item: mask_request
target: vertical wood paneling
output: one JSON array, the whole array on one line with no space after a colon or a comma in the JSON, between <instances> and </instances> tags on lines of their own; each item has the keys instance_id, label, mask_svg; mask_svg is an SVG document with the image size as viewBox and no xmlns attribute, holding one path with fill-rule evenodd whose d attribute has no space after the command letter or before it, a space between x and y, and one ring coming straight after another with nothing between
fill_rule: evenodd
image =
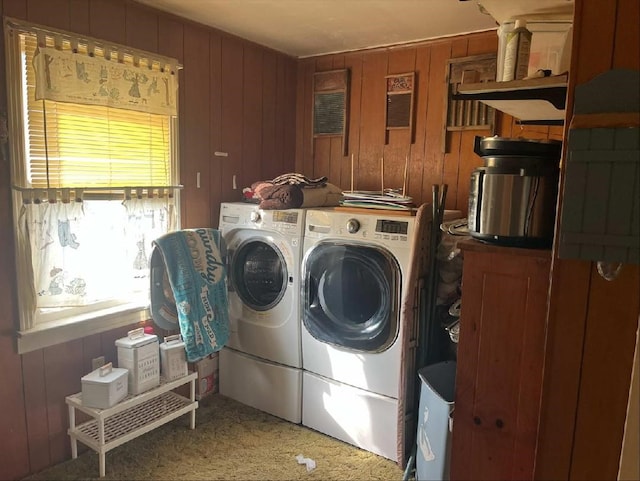
<instances>
[{"instance_id":1,"label":"vertical wood paneling","mask_svg":"<svg viewBox=\"0 0 640 481\"><path fill-rule=\"evenodd\" d=\"M295 136L293 141L294 150L293 154L284 152L285 139L285 135L288 125L284 122L287 106L285 100L288 95L295 95L296 86L287 86L287 64L282 58L278 57L274 59L276 65L267 64L265 67L268 72L272 67L275 78L275 85L268 89L273 91L274 102L271 106L271 101L266 98L267 95L265 91L265 106L269 115L273 115L273 129L270 131L273 136L273 141L269 145L272 150L271 154L274 158L267 163L271 170L271 174L278 172L294 171L295 153ZM292 119L295 124L295 105ZM292 163L290 168L285 167L288 161Z\"/></svg>"},{"instance_id":2,"label":"vertical wood paneling","mask_svg":"<svg viewBox=\"0 0 640 481\"><path fill-rule=\"evenodd\" d=\"M430 86L430 67L431 47L427 45L423 45L417 49L415 67L416 71L415 106L415 115L414 119L415 125L414 142L410 149L411 151L408 169L408 189L405 194L416 199L422 199L422 190L424 161L425 157L426 125L427 110Z\"/></svg>"},{"instance_id":3,"label":"vertical wood paneling","mask_svg":"<svg viewBox=\"0 0 640 481\"><path fill-rule=\"evenodd\" d=\"M314 164L313 151L314 147L313 130L313 74L315 71L315 61L311 59L302 61L300 69L303 73L298 81L298 98L296 110L297 126L297 132L301 131L305 134L298 135L299 140L296 144L296 168L299 172L309 176L314 176Z\"/></svg>"},{"instance_id":4,"label":"vertical wood paneling","mask_svg":"<svg viewBox=\"0 0 640 481\"><path fill-rule=\"evenodd\" d=\"M395 188L402 189L404 178L404 170L405 164L411 152L411 148L415 137L411 132L412 129L406 129L390 130L387 134L387 144L384 146L383 153L385 160L385 173L384 171L385 188ZM415 72L416 66L416 47L409 47L407 48L391 50L389 53L387 71L386 75L401 74ZM384 93L385 91L384 107L386 110L386 93L387 89L385 84ZM414 119L412 119L415 127L415 103L414 105ZM416 99L415 96L415 84L414 87L414 103Z\"/></svg>"},{"instance_id":5,"label":"vertical wood paneling","mask_svg":"<svg viewBox=\"0 0 640 481\"><path fill-rule=\"evenodd\" d=\"M30 22L41 24L46 24L57 28L69 30L69 4L67 0L30 0L27 3L27 15Z\"/></svg>"},{"instance_id":6,"label":"vertical wood paneling","mask_svg":"<svg viewBox=\"0 0 640 481\"><path fill-rule=\"evenodd\" d=\"M621 427L624 423L629 385L634 333L638 325L638 266L627 266L618 279L610 282L603 281L596 272L594 264L582 261L557 259L554 253L553 273L551 287L543 402L540 425L541 435L537 457L536 478L548 480L565 479L616 479L621 441ZM575 6L573 49L569 84L567 112L571 113L575 87L614 67L617 58L625 58L628 50L637 52L629 66L637 70L640 66L636 45L618 44L618 36L627 28L636 30L639 23L637 2L585 0L577 0ZM566 173L566 166L562 166L561 181ZM610 319L615 319L615 330L611 329ZM570 127L570 113L564 129ZM561 187L560 198L567 194ZM625 26L615 25L622 20Z\"/></svg>"},{"instance_id":7,"label":"vertical wood paneling","mask_svg":"<svg viewBox=\"0 0 640 481\"><path fill-rule=\"evenodd\" d=\"M51 462L49 446L48 413L44 359L43 350L39 350L22 355L22 368L24 377L30 381L24 384L24 390L26 418L29 442L29 458L31 470L36 472L49 466Z\"/></svg>"},{"instance_id":8,"label":"vertical wood paneling","mask_svg":"<svg viewBox=\"0 0 640 481\"><path fill-rule=\"evenodd\" d=\"M208 29L127 0L1 0L0 14L75 32L176 58L185 68L179 72L180 154L184 189L182 197L183 227L216 225L220 201L237 200L242 186L238 178L238 190L232 190L232 175L243 171L243 129L254 138L262 136L261 112L257 118L251 116L268 97L270 123L275 126L275 139L269 147L271 153L262 166L259 152L250 156L255 165L272 173L294 170L295 154L297 64L293 59L229 36L213 29ZM67 410L63 397L80 390L80 378L90 370L92 358L104 355L107 362L117 363L116 340L125 336L132 325L19 356L16 352L14 330L17 320L10 188L8 159L0 157L0 258L0 306L0 363L2 367L4 388L0 392L0 432L8 434L0 438L0 479L19 479L70 457ZM253 49L251 90L243 90L243 50L246 45ZM5 68L0 70L0 111L6 111ZM4 38L0 36L0 64L4 65ZM195 173L201 171L201 189L195 188ZM213 157L214 151L229 151L230 157ZM271 59L264 63L268 76L263 73L262 55ZM250 100L247 105L251 110L244 112L245 96Z\"/></svg>"},{"instance_id":9,"label":"vertical wood paneling","mask_svg":"<svg viewBox=\"0 0 640 481\"><path fill-rule=\"evenodd\" d=\"M589 7L582 9L581 23L584 27L578 33L578 38L574 38L573 45L580 49L577 59L577 64L574 72L576 85L584 84L598 74L607 71L612 67L616 21L617 0L602 2L595 0L585 0L584 4Z\"/></svg>"},{"instance_id":10,"label":"vertical wood paneling","mask_svg":"<svg viewBox=\"0 0 640 481\"><path fill-rule=\"evenodd\" d=\"M616 479L624 427L635 344L635 336L638 326L640 279L638 267L627 265L623 270L619 278L614 281L606 281L592 269L592 280L589 297L590 301L587 315L579 401L577 413L571 474L571 479ZM594 441L606 432L610 449L604 449ZM615 320L615 332L611 332L611 320Z\"/></svg>"},{"instance_id":11,"label":"vertical wood paneling","mask_svg":"<svg viewBox=\"0 0 640 481\"><path fill-rule=\"evenodd\" d=\"M615 29L615 35L612 67L616 69L631 69L638 70L638 64L640 57L640 28L638 28L638 24L640 17L640 3L636 0L618 0L618 4Z\"/></svg>"},{"instance_id":12,"label":"vertical wood paneling","mask_svg":"<svg viewBox=\"0 0 640 481\"><path fill-rule=\"evenodd\" d=\"M283 153L283 172L293 172L297 161L296 154L296 136L297 126L296 122L297 110L296 99L295 95L297 83L297 64L291 59L280 57L280 61L284 64L284 82L281 88L278 89L279 94L278 103L284 105L284 116L278 118L283 124L283 136L284 144L282 149Z\"/></svg>"},{"instance_id":13,"label":"vertical wood paneling","mask_svg":"<svg viewBox=\"0 0 640 481\"><path fill-rule=\"evenodd\" d=\"M384 52L375 52L363 57L360 126L360 139L359 160L357 168L358 188L362 190L381 190L381 161L384 150L385 126L385 99L386 95L385 76L387 71L388 55Z\"/></svg>"},{"instance_id":14,"label":"vertical wood paneling","mask_svg":"<svg viewBox=\"0 0 640 481\"><path fill-rule=\"evenodd\" d=\"M460 209L465 215L468 207L470 173L483 162L473 151L474 137L478 135L490 135L490 131L477 131L449 132L446 153L443 146L446 97L445 77L448 59L489 53L497 51L497 36L494 31L444 39L398 48L356 52L345 55L345 66L351 70L351 99L349 107L349 154L342 163L339 174L336 165L336 139L332 141L329 154L324 139L316 140L316 147L311 159L305 158L301 166L312 164L317 175L340 176L340 186L345 190L350 190L351 153L354 153L354 188L361 190L381 190L381 158L384 153L385 187L402 187L406 155L409 155L408 191L416 203L432 202L432 185L445 183L449 186L446 207L450 209ZM386 90L385 75L415 71L416 85L414 104L415 135L412 143L406 130L392 130L387 137L384 122ZM298 96L298 125L302 125L304 115L311 119L311 94L306 94L314 72L337 67L335 54L314 58L316 71L311 68L312 60L307 59L299 63ZM532 127L522 130L519 125L513 134L535 138L563 138L562 128ZM497 131L507 137L511 136L513 118L499 113L496 120ZM303 154L302 146L311 143L311 133L306 128L297 130L297 144Z\"/></svg>"},{"instance_id":15,"label":"vertical wood paneling","mask_svg":"<svg viewBox=\"0 0 640 481\"><path fill-rule=\"evenodd\" d=\"M67 433L68 425L68 411L64 397L70 393L79 392L81 388L82 366L82 340L77 340L44 349L44 368L47 403L47 414L49 437L49 451L52 464L59 463L70 457L70 447Z\"/></svg>"},{"instance_id":16,"label":"vertical wood paneling","mask_svg":"<svg viewBox=\"0 0 640 481\"><path fill-rule=\"evenodd\" d=\"M159 35L158 28L158 14L147 8L140 7L128 2L126 6L126 44L132 47L152 52L158 52L158 39Z\"/></svg>"},{"instance_id":17,"label":"vertical wood paneling","mask_svg":"<svg viewBox=\"0 0 640 481\"><path fill-rule=\"evenodd\" d=\"M242 168L242 175L237 179L238 185L238 200L240 200L241 189L255 181L263 179L261 162L262 142L262 52L253 47L245 47L243 59L244 63L243 72L243 95Z\"/></svg>"},{"instance_id":18,"label":"vertical wood paneling","mask_svg":"<svg viewBox=\"0 0 640 481\"><path fill-rule=\"evenodd\" d=\"M240 194L243 186L237 184L238 190L233 190L233 179L235 175L237 180L242 175L242 144L244 140L242 135L243 107L243 45L237 40L226 36L222 38L221 65L221 113L223 121L221 127L221 139L222 151L227 152L229 157L223 157L222 180L221 191L225 200L240 200Z\"/></svg>"},{"instance_id":19,"label":"vertical wood paneling","mask_svg":"<svg viewBox=\"0 0 640 481\"><path fill-rule=\"evenodd\" d=\"M209 70L210 92L210 105L209 109L210 121L210 137L209 142L210 154L210 177L209 182L210 190L211 220L211 226L219 226L220 209L220 205L223 200L222 182L223 176L223 163L227 158L215 154L222 151L221 131L222 127L222 100L221 77L222 47L222 41L220 35L214 33L210 33L210 49Z\"/></svg>"},{"instance_id":20,"label":"vertical wood paneling","mask_svg":"<svg viewBox=\"0 0 640 481\"><path fill-rule=\"evenodd\" d=\"M353 181L353 187L355 190L359 189L357 182L357 167L359 164L360 142L360 129L362 89L362 82L363 72L362 68L363 62L361 53L351 53L345 56L345 68L350 69L349 106L349 135L348 142L349 150L347 158L343 164L341 169L340 186L343 190L351 190Z\"/></svg>"},{"instance_id":21,"label":"vertical wood paneling","mask_svg":"<svg viewBox=\"0 0 640 481\"><path fill-rule=\"evenodd\" d=\"M210 227L211 218L209 197L210 163L210 152L209 145L210 123L209 107L210 103L209 92L209 39L208 32L204 29L189 25L184 28L184 69L190 73L185 77L182 87L184 91L183 119L184 137L185 142L183 159L188 160L181 163L181 180L185 188L182 198L183 202L183 227L189 228Z\"/></svg>"},{"instance_id":22,"label":"vertical wood paneling","mask_svg":"<svg viewBox=\"0 0 640 481\"><path fill-rule=\"evenodd\" d=\"M99 39L108 40L125 45L126 39L126 8L124 3L120 1L104 0L90 0L90 11L89 22L91 35Z\"/></svg>"},{"instance_id":23,"label":"vertical wood paneling","mask_svg":"<svg viewBox=\"0 0 640 481\"><path fill-rule=\"evenodd\" d=\"M90 35L89 8L90 0L69 0L69 30L76 33Z\"/></svg>"},{"instance_id":24,"label":"vertical wood paneling","mask_svg":"<svg viewBox=\"0 0 640 481\"><path fill-rule=\"evenodd\" d=\"M330 163L331 165L331 145L332 137L326 136L321 136L313 139L313 164L312 168L314 177L327 176L331 181ZM315 72L323 72L333 70L333 60L332 56L325 56L317 59L315 63ZM312 97L314 97L315 93L312 93Z\"/></svg>"},{"instance_id":25,"label":"vertical wood paneling","mask_svg":"<svg viewBox=\"0 0 640 481\"><path fill-rule=\"evenodd\" d=\"M346 142L348 149L348 124L346 124L347 130L347 134L346 138L341 137L332 137L330 144L330 158L329 173L328 175L329 181L335 185L340 185L342 181L341 177L343 165L345 164L348 157L344 152L344 143ZM333 55L332 69L336 70L345 68L345 55Z\"/></svg>"},{"instance_id":26,"label":"vertical wood paneling","mask_svg":"<svg viewBox=\"0 0 640 481\"><path fill-rule=\"evenodd\" d=\"M459 202L458 200L461 164L463 159L461 158L463 147L463 134L468 134L468 132L457 131L445 132L444 144L441 149L444 152L442 170L442 183L447 184L448 188L446 202L446 207L450 209L455 209L459 208ZM451 47L451 58L460 58L468 55L469 43L469 39L463 38L453 40ZM447 116L445 104L442 110L442 122L444 123ZM444 88L445 102L447 94L448 87L446 84ZM468 135L464 135L465 141Z\"/></svg>"},{"instance_id":27,"label":"vertical wood paneling","mask_svg":"<svg viewBox=\"0 0 640 481\"><path fill-rule=\"evenodd\" d=\"M442 134L446 87L445 82L446 62L451 56L451 41L443 41L432 45L429 72L429 86L426 123L425 152L421 201L430 203L432 198L432 185L441 183L443 155Z\"/></svg>"},{"instance_id":28,"label":"vertical wood paneling","mask_svg":"<svg viewBox=\"0 0 640 481\"><path fill-rule=\"evenodd\" d=\"M27 2L24 0L2 0L2 13L7 16L22 19L27 19Z\"/></svg>"},{"instance_id":29,"label":"vertical wood paneling","mask_svg":"<svg viewBox=\"0 0 640 481\"><path fill-rule=\"evenodd\" d=\"M14 329L16 325L15 285L14 250L12 230L13 226L11 192L9 181L3 181L10 178L10 164L3 148L0 152L0 185L0 241L0 263L3 267L0 271L0 310L0 364L2 368L2 380L3 386L0 390L0 430L3 434L0 438L0 479L18 479L29 473L30 454L26 418L26 409L23 388L24 375L21 369L21 359L15 353ZM20 18L26 18L26 3L6 0L0 3L0 14ZM5 67L0 70L0 111L7 111ZM0 65L5 66L4 35L0 39Z\"/></svg>"},{"instance_id":30,"label":"vertical wood paneling","mask_svg":"<svg viewBox=\"0 0 640 481\"><path fill-rule=\"evenodd\" d=\"M276 110L277 104L277 89L278 81L277 58L272 52L264 52L262 58L262 114L260 127L262 140L261 145L260 159L261 172L264 179L271 179L282 173L282 156L276 155L276 132L282 132L281 127L278 130L277 114Z\"/></svg>"}]
</instances>

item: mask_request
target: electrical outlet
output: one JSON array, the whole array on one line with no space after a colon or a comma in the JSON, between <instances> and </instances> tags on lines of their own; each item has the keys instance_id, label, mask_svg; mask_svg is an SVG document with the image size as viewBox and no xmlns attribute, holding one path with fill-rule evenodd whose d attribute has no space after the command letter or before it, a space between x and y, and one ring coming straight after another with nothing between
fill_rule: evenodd
<instances>
[{"instance_id":1,"label":"electrical outlet","mask_svg":"<svg viewBox=\"0 0 640 481\"><path fill-rule=\"evenodd\" d=\"M100 357L93 358L92 361L92 370L95 370L101 367L105 364L105 357L103 356L98 356Z\"/></svg>"}]
</instances>

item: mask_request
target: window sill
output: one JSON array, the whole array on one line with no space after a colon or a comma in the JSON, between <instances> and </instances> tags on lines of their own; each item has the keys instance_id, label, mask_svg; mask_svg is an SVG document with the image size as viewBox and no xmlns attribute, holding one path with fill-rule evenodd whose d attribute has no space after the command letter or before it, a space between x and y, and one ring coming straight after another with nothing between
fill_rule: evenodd
<instances>
[{"instance_id":1,"label":"window sill","mask_svg":"<svg viewBox=\"0 0 640 481\"><path fill-rule=\"evenodd\" d=\"M27 331L19 331L17 341L18 354L22 354L43 348L96 334L117 328L143 322L151 318L149 307L137 304L102 310L99 314L93 313L89 319L86 315L47 323L39 325Z\"/></svg>"}]
</instances>

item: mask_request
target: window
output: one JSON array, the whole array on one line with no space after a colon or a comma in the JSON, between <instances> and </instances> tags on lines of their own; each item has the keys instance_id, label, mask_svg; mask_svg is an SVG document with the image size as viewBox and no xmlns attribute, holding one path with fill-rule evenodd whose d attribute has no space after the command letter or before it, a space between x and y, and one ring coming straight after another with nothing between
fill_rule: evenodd
<instances>
[{"instance_id":1,"label":"window","mask_svg":"<svg viewBox=\"0 0 640 481\"><path fill-rule=\"evenodd\" d=\"M10 139L20 322L18 349L23 352L148 319L149 289L149 259L154 239L178 227L177 96L177 61L6 18L5 22Z\"/></svg>"}]
</instances>

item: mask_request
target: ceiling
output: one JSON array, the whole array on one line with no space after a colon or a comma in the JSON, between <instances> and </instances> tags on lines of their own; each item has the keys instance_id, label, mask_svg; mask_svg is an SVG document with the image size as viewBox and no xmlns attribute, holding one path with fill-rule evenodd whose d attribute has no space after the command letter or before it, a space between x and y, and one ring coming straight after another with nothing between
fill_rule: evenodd
<instances>
[{"instance_id":1,"label":"ceiling","mask_svg":"<svg viewBox=\"0 0 640 481\"><path fill-rule=\"evenodd\" d=\"M463 1L459 0L135 0L153 7L235 35L298 58L391 45L492 29L497 27L496 21L489 15L482 12L476 0ZM512 0L499 0L508 4Z\"/></svg>"}]
</instances>

